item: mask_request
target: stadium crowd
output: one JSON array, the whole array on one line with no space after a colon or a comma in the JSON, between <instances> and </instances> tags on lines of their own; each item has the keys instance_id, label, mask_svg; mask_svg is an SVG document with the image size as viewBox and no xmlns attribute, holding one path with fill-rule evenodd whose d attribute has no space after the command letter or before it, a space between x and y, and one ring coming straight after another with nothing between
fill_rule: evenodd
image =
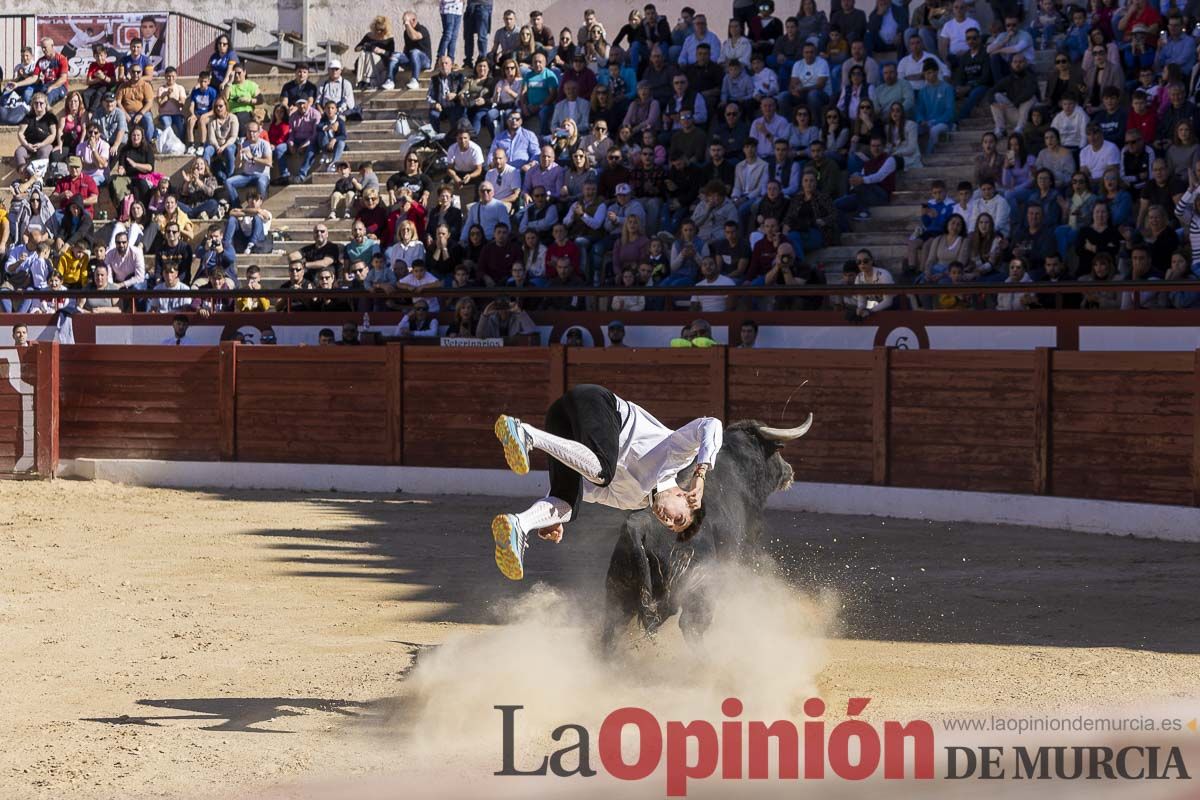
<instances>
[{"instance_id":1,"label":"stadium crowd","mask_svg":"<svg viewBox=\"0 0 1200 800\"><path fill-rule=\"evenodd\" d=\"M931 309L1054 307L1051 295L971 293L981 282L1187 280L1200 279L1199 0L992 1L928 0L913 11L905 2L836 0L830 15L802 0L794 16L778 17L773 0L734 0L731 18L711 27L706 17L683 7L674 25L650 3L618 25L585 11L581 25L553 29L537 10L520 26L511 9L491 31L491 0L441 0L442 34L437 44L414 12L404 12L398 32L380 15L354 48L351 70L334 58L319 77L302 63L277 97L266 97L223 35L193 87L144 53L140 38L123 53L99 42L85 80L72 81L52 39L23 54L0 98L0 109L18 125L12 202L0 221L6 288L155 289L165 295L138 306L158 312L290 309L363 310L406 308L405 335L437 333L439 311L453 312L446 329L501 333L524 312L599 307L628 313L671 306L705 311L839 308L856 319L909 302L868 288L897 281L944 285L946 293L911 301ZM825 265L820 254L892 203L899 176L924 164L977 108L994 124L979 140L970 181L928 181L927 195L893 233L906 254L896 263L879 263L866 248L845 264ZM370 161L348 162L347 138L362 115L355 92L420 86L427 79L428 117L446 145L440 158L405 149L402 169L383 177ZM312 241L288 253L289 280L266 288L253 256L283 249L263 200L290 185L311 183L316 170L335 173L326 220L315 222ZM865 288L852 298L695 296L673 303L639 293L645 287L797 286L825 284L828 274ZM1063 296L1067 306L1109 309L1199 306L1198 291L1108 291ZM105 300L3 302L3 311L115 312L131 307L116 294ZM568 295L529 299L523 288L626 287L629 293L597 303ZM169 291L201 286L263 289L261 298L170 299ZM454 291L474 286L510 287L509 295L480 309ZM379 299L315 299L303 293L314 288L371 290ZM162 153L189 154L191 162L174 177L154 169ZM352 219L349 240L334 242L328 221ZM1039 75L1035 51L1053 49L1053 68ZM98 212L101 189L114 212Z\"/></svg>"}]
</instances>

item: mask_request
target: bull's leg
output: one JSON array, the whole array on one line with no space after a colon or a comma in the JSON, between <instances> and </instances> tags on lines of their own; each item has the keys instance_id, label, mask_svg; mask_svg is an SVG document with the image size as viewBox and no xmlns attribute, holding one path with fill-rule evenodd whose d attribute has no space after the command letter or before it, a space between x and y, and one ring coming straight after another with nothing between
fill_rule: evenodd
<instances>
[{"instance_id":1,"label":"bull's leg","mask_svg":"<svg viewBox=\"0 0 1200 800\"><path fill-rule=\"evenodd\" d=\"M637 604L634 600L635 588L613 576L611 570L606 582L605 618L600 640L602 652L606 654L612 654L618 633L625 629L638 612Z\"/></svg>"},{"instance_id":2,"label":"bull's leg","mask_svg":"<svg viewBox=\"0 0 1200 800\"><path fill-rule=\"evenodd\" d=\"M644 541L634 536L636 562L639 576L638 599L638 612L641 623L648 634L654 634L662 624L662 619L659 613L657 601L655 600L649 558L644 545Z\"/></svg>"},{"instance_id":3,"label":"bull's leg","mask_svg":"<svg viewBox=\"0 0 1200 800\"><path fill-rule=\"evenodd\" d=\"M693 645L698 645L711 624L713 616L713 605L707 584L704 566L693 564L683 580L679 581L677 592L681 599L680 628L686 640Z\"/></svg>"}]
</instances>

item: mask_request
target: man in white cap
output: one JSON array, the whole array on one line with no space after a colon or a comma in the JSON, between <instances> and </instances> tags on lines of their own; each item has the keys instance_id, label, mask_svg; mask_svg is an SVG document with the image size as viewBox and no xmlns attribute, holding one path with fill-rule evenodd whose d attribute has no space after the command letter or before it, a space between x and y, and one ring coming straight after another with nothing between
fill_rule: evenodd
<instances>
[{"instance_id":1,"label":"man in white cap","mask_svg":"<svg viewBox=\"0 0 1200 800\"><path fill-rule=\"evenodd\" d=\"M625 400L600 385L581 384L569 390L549 407L544 431L505 414L497 419L494 429L511 470L522 475L528 473L533 449L549 454L550 493L522 513L497 515L492 522L496 564L505 576L515 581L524 578L524 556L530 530L547 541L562 542L564 524L578 515L580 500L626 510L650 508L652 514L681 540L691 539L701 522L705 475L712 469L723 439L722 422L710 417L696 418L678 430L671 430L638 405ZM677 475L695 461L684 490L677 482Z\"/></svg>"},{"instance_id":2,"label":"man in white cap","mask_svg":"<svg viewBox=\"0 0 1200 800\"><path fill-rule=\"evenodd\" d=\"M342 63L336 58L330 60L328 66L328 78L318 87L317 100L317 107L323 108L327 102L331 101L337 104L340 115L347 116L357 111L352 82L342 75Z\"/></svg>"},{"instance_id":3,"label":"man in white cap","mask_svg":"<svg viewBox=\"0 0 1200 800\"><path fill-rule=\"evenodd\" d=\"M604 217L604 227L607 233L611 235L620 236L625 220L629 216L639 216L644 232L646 228L646 213L642 204L632 196L632 186L626 182L617 185L615 192L616 200L606 206Z\"/></svg>"}]
</instances>

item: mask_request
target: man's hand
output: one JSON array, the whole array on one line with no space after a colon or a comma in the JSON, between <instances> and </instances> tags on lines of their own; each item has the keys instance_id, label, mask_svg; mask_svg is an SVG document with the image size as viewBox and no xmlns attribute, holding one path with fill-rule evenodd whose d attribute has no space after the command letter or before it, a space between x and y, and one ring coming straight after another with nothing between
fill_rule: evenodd
<instances>
[{"instance_id":1,"label":"man's hand","mask_svg":"<svg viewBox=\"0 0 1200 800\"><path fill-rule=\"evenodd\" d=\"M540 538L557 544L561 542L564 532L564 526L560 523L553 526L537 530L537 534Z\"/></svg>"},{"instance_id":2,"label":"man's hand","mask_svg":"<svg viewBox=\"0 0 1200 800\"><path fill-rule=\"evenodd\" d=\"M684 494L688 507L692 509L699 509L702 502L704 491L704 476L696 476L694 480L692 488Z\"/></svg>"}]
</instances>

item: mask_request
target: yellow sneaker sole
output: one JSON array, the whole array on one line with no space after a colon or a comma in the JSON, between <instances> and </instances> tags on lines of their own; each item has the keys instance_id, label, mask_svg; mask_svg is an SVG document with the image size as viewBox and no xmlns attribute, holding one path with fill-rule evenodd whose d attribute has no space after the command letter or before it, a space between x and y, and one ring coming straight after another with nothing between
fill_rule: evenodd
<instances>
[{"instance_id":1,"label":"yellow sneaker sole","mask_svg":"<svg viewBox=\"0 0 1200 800\"><path fill-rule=\"evenodd\" d=\"M527 452L522 448L521 444L512 436L508 424L509 416L501 415L497 420L494 426L494 433L502 445L506 461L511 470L518 475L525 475L531 470Z\"/></svg>"},{"instance_id":2,"label":"yellow sneaker sole","mask_svg":"<svg viewBox=\"0 0 1200 800\"><path fill-rule=\"evenodd\" d=\"M515 552L511 548L511 528L506 514L494 517L492 524L492 532L495 544L495 559L497 566L503 575L511 580L523 580L523 565Z\"/></svg>"}]
</instances>

